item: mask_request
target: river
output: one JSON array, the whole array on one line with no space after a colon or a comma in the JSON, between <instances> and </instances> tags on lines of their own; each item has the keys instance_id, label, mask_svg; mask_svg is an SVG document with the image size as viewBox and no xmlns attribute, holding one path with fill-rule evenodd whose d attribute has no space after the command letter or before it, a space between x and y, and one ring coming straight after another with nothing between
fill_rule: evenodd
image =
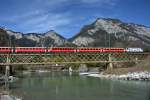
<instances>
[{"instance_id":1,"label":"river","mask_svg":"<svg viewBox=\"0 0 150 100\"><path fill-rule=\"evenodd\" d=\"M69 73L65 72L51 72L47 73L33 73L25 75L21 75L22 78L21 78L15 82L9 84L10 88L10 93L14 95L20 96L25 100L150 100L150 82L142 81L123 81L113 80L103 79L91 77L84 76L80 76L76 73L69 75Z\"/></svg>"}]
</instances>

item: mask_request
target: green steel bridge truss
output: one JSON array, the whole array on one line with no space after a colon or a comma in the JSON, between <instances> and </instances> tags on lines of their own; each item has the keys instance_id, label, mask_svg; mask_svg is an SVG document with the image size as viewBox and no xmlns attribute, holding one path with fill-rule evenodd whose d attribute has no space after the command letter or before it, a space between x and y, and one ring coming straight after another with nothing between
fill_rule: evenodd
<instances>
[{"instance_id":1,"label":"green steel bridge truss","mask_svg":"<svg viewBox=\"0 0 150 100\"><path fill-rule=\"evenodd\" d=\"M19 65L24 64L22 65L28 64L33 65L37 64L38 65L44 64L42 65L51 64L73 64L80 63L78 64L87 63L113 63L130 62L139 62L144 61L145 58L149 56L150 56L150 53L100 53L96 52L94 53L31 53L27 54L19 53L12 53L8 54L4 53L5 54L0 54L0 65Z\"/></svg>"}]
</instances>

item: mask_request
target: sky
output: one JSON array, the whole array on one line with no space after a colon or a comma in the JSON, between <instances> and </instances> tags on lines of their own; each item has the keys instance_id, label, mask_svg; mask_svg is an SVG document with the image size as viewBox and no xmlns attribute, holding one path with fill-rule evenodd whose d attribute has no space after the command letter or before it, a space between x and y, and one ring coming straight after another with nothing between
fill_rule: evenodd
<instances>
[{"instance_id":1,"label":"sky","mask_svg":"<svg viewBox=\"0 0 150 100\"><path fill-rule=\"evenodd\" d=\"M26 33L42 33L46 32L50 30L54 30L58 33L66 38L69 38L80 32L80 29L85 25L91 24L92 23L98 18L113 18L122 20L124 22L135 23L144 25L148 27L150 27L150 0L0 0L0 26L14 31Z\"/></svg>"}]
</instances>

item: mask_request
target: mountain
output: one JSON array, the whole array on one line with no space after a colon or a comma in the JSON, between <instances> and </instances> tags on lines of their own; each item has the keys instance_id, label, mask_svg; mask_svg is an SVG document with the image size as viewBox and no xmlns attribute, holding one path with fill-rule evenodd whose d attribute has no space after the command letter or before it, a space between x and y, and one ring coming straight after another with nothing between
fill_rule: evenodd
<instances>
[{"instance_id":1,"label":"mountain","mask_svg":"<svg viewBox=\"0 0 150 100\"><path fill-rule=\"evenodd\" d=\"M74 44L78 46L88 46L105 47L135 47L150 48L150 28L145 26L131 23L125 23L117 19L105 18L98 18L96 21L89 25L84 26L79 33L70 39L70 41Z\"/></svg>"},{"instance_id":2,"label":"mountain","mask_svg":"<svg viewBox=\"0 0 150 100\"><path fill-rule=\"evenodd\" d=\"M11 43L11 46L20 46L27 47L27 46L31 47L34 46L32 47L37 46L60 46L69 44L72 45L72 43L71 43L65 39L65 38L58 34L54 31L52 30L42 34L43 33L39 34L41 33L29 33L25 34L20 32L14 32L14 31L3 28L0 28L0 29L2 32L0 34L1 35L5 34L7 36L2 36L6 38L5 41L6 42L10 41L8 42L10 43L6 43L10 45ZM2 46L1 43L0 46ZM1 39L0 41L2 41Z\"/></svg>"},{"instance_id":3,"label":"mountain","mask_svg":"<svg viewBox=\"0 0 150 100\"><path fill-rule=\"evenodd\" d=\"M120 21L122 20L107 18L98 18L96 21L89 25L85 25L81 30L80 32L70 39L66 39L54 31L53 30L43 33L28 33L14 32L14 31L3 28L0 28L0 46L28 46L32 47L37 46L43 46L47 47L52 46L65 46L69 47L73 46L74 47L78 46L89 47L133 47L150 48L150 28L142 25L131 23L127 23Z\"/></svg>"}]
</instances>

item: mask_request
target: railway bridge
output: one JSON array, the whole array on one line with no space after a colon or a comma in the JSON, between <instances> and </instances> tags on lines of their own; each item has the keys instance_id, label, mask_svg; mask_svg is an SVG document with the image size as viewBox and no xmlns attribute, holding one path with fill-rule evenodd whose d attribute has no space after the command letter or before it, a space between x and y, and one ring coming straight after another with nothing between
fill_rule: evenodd
<instances>
[{"instance_id":1,"label":"railway bridge","mask_svg":"<svg viewBox=\"0 0 150 100\"><path fill-rule=\"evenodd\" d=\"M63 53L59 53L60 52L56 53L0 53L0 66L5 66L5 73L8 77L9 73L11 64L12 65L52 65L57 64L55 65L68 64L80 64L97 63L104 63L108 65L108 68L112 69L113 68L113 64L115 63L119 64L120 63L130 63L128 62L138 63L144 61L149 55L150 57L150 53L144 53L140 52L134 53L116 53L118 52L114 53L90 52L80 53L82 52L67 53L69 52Z\"/></svg>"},{"instance_id":2,"label":"railway bridge","mask_svg":"<svg viewBox=\"0 0 150 100\"><path fill-rule=\"evenodd\" d=\"M79 63L77 64L92 63L114 63L131 62L135 62L137 63L143 61L146 57L150 55L150 53L100 53L96 52L82 53L75 52L77 53L69 53L65 52L67 53L6 53L0 54L0 65L42 65L59 64L74 64Z\"/></svg>"}]
</instances>

